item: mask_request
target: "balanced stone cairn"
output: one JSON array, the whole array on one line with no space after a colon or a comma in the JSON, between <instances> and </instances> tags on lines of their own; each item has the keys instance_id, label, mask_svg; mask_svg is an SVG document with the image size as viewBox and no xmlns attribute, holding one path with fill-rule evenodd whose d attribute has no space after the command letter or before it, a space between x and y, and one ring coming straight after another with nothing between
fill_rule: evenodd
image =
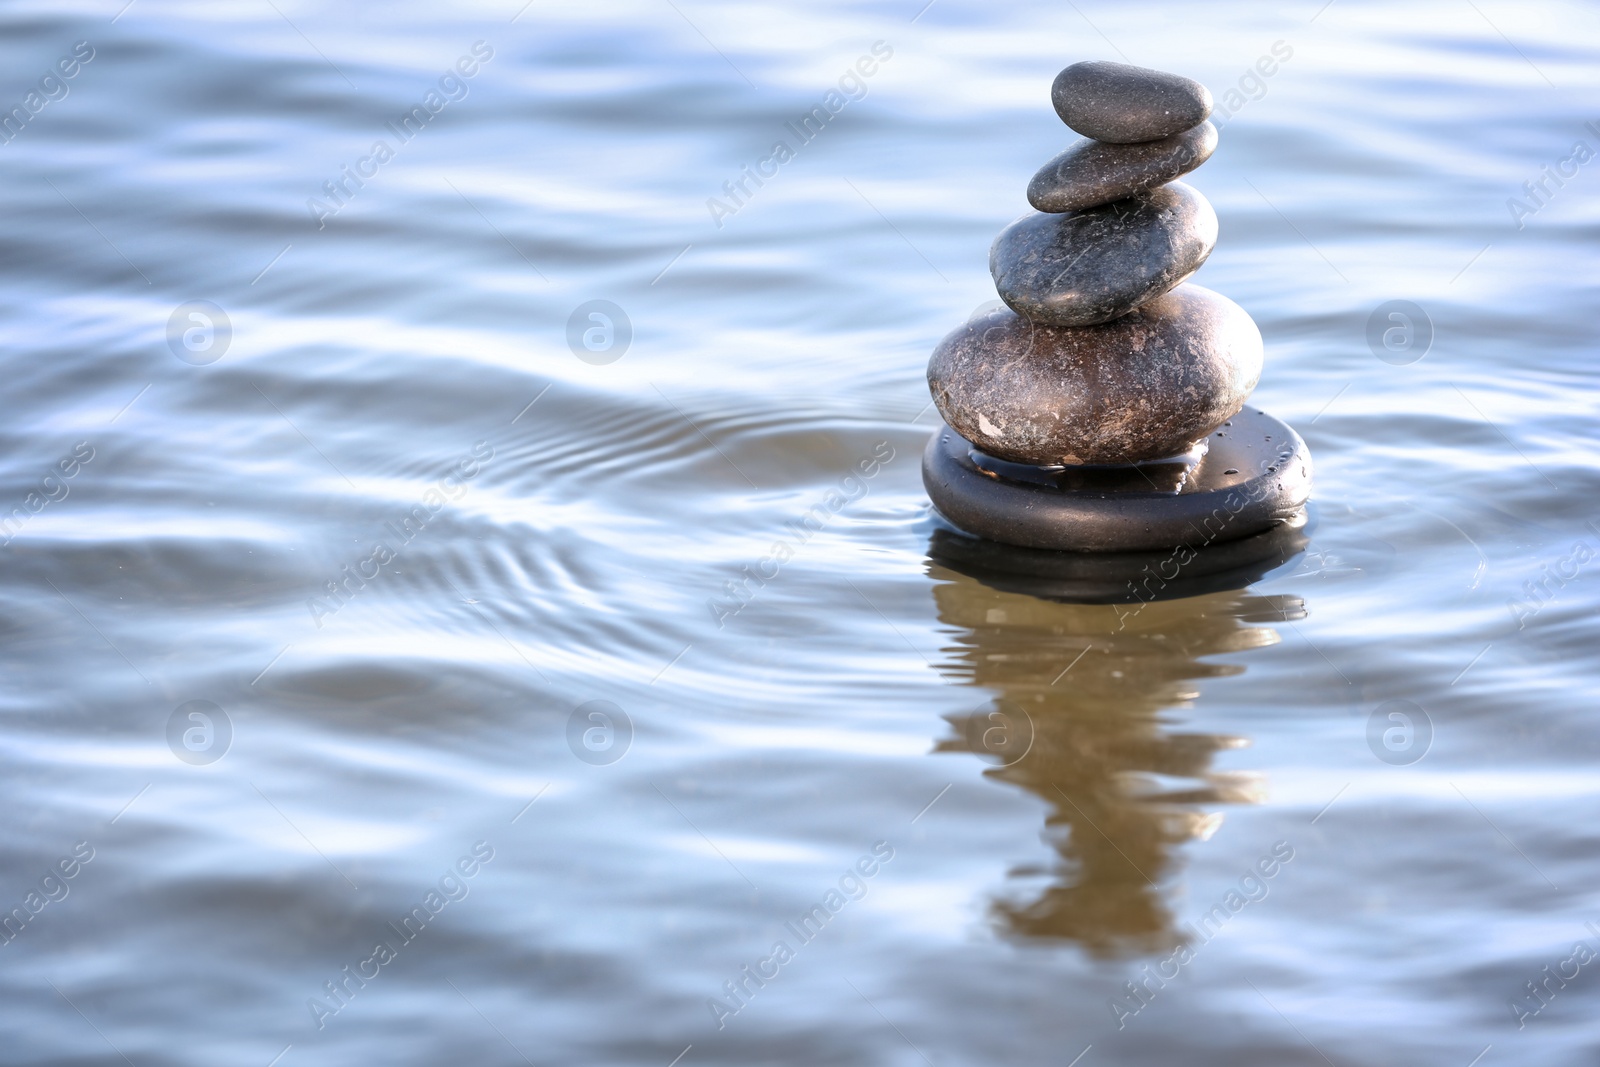
<instances>
[{"instance_id":1,"label":"balanced stone cairn","mask_svg":"<svg viewBox=\"0 0 1600 1067\"><path fill-rule=\"evenodd\" d=\"M1238 539L1303 521L1310 485L1310 457L1295 431L1261 412L1243 408L1263 369L1263 341L1250 315L1226 297L1185 281L1207 260L1217 240L1218 218L1205 197L1177 179L1204 164L1218 145L1209 90L1186 77L1117 63L1084 61L1063 69L1052 86L1052 102L1063 123L1085 137L1043 166L1026 189L1034 211L1008 226L991 246L990 270L1004 306L977 315L938 344L927 368L931 394L947 426L933 436L923 459L924 484L941 515L969 534L1026 547L1096 552L1141 551Z\"/></svg>"}]
</instances>

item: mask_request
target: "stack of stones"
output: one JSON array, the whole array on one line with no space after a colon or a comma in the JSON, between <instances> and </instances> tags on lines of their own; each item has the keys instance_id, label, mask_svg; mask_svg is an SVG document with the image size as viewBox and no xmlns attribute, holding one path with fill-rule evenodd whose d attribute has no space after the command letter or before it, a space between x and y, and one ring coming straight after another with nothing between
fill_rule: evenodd
<instances>
[{"instance_id":1,"label":"stack of stones","mask_svg":"<svg viewBox=\"0 0 1600 1067\"><path fill-rule=\"evenodd\" d=\"M977 316L939 343L927 368L931 394L948 427L965 440L980 473L1026 482L1061 481L1062 472L1155 464L1195 466L1213 434L1239 412L1258 380L1263 360L1262 337L1247 312L1223 296L1184 281L1206 261L1218 236L1217 216L1203 195L1176 179L1205 163L1217 145L1210 92L1196 81L1173 74L1108 62L1081 62L1062 70L1052 86L1052 103L1066 125L1085 137L1046 164L1029 183L1026 197L1036 210L1008 226L991 246L990 269L1004 307ZM929 492L949 516L930 467Z\"/></svg>"}]
</instances>

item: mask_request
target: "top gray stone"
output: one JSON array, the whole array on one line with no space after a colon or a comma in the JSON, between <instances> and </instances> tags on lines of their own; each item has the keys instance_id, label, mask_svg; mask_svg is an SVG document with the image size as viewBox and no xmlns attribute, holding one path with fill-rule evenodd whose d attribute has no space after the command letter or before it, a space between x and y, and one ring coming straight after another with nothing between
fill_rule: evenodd
<instances>
[{"instance_id":1,"label":"top gray stone","mask_svg":"<svg viewBox=\"0 0 1600 1067\"><path fill-rule=\"evenodd\" d=\"M1198 82L1179 75L1112 62L1092 61L1074 64L1061 71L1052 85L1052 102L1060 118L1076 132L1099 141L1124 144L1158 140L1189 129L1208 119L1214 105L1210 92Z\"/></svg>"}]
</instances>

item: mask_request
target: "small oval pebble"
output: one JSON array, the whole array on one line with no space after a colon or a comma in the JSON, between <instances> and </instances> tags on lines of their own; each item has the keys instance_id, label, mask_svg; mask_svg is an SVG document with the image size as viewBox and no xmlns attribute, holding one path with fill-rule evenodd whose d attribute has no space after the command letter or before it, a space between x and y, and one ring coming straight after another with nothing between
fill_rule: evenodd
<instances>
[{"instance_id":1,"label":"small oval pebble","mask_svg":"<svg viewBox=\"0 0 1600 1067\"><path fill-rule=\"evenodd\" d=\"M1079 212L1029 214L1001 232L991 248L990 267L1000 298L1015 311L1036 322L1057 325L1091 325L1111 321L1177 285L1202 265L1215 245L1218 227L1216 214L1204 197L1184 183L1174 182L1129 198Z\"/></svg>"},{"instance_id":2,"label":"small oval pebble","mask_svg":"<svg viewBox=\"0 0 1600 1067\"><path fill-rule=\"evenodd\" d=\"M945 422L965 439L996 458L1034 465L1138 462L1181 454L1240 410L1257 382L1263 363L1263 339L1248 313L1227 298L1197 285L1183 285L1111 324L1093 327L1055 327L1036 324L1001 308L975 319L947 335L934 350L928 369L930 392Z\"/></svg>"},{"instance_id":3,"label":"small oval pebble","mask_svg":"<svg viewBox=\"0 0 1600 1067\"><path fill-rule=\"evenodd\" d=\"M1090 139L1081 140L1039 169L1027 188L1027 199L1037 211L1055 213L1081 210L1106 204L1167 183L1199 167L1213 154L1218 142L1217 130L1210 122L1205 123L1162 140L1133 144L1110 144Z\"/></svg>"},{"instance_id":4,"label":"small oval pebble","mask_svg":"<svg viewBox=\"0 0 1600 1067\"><path fill-rule=\"evenodd\" d=\"M1078 133L1102 141L1121 144L1158 140L1198 125L1209 117L1214 104L1210 92L1197 81L1178 75L1114 62L1094 61L1077 63L1062 70L1052 85L1052 102L1063 122Z\"/></svg>"}]
</instances>

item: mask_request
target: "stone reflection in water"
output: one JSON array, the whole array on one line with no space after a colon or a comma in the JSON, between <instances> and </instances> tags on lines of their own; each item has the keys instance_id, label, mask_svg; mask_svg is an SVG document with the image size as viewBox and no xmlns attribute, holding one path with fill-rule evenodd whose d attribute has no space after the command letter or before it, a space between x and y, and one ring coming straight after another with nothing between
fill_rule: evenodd
<instances>
[{"instance_id":1,"label":"stone reflection in water","mask_svg":"<svg viewBox=\"0 0 1600 1067\"><path fill-rule=\"evenodd\" d=\"M1204 659L1275 643L1281 638L1266 624L1304 617L1299 598L1227 591L1140 605L1072 604L998 590L935 563L931 568L939 620L957 629L953 660L940 665L947 678L995 691L991 703L951 720L955 736L937 744L938 752L969 752L994 764L985 774L1040 796L1050 805L1045 837L1061 858L1049 871L1012 871L1016 878L1050 877L1049 888L995 903L993 913L1004 929L1021 937L1068 939L1103 957L1166 951L1183 943L1167 901L1177 867L1176 848L1191 839L1207 839L1222 821L1216 805L1258 802L1260 785L1254 776L1212 770L1216 752L1248 744L1244 738L1169 729L1164 710L1183 707L1197 695L1197 680L1243 673L1244 666Z\"/></svg>"}]
</instances>

